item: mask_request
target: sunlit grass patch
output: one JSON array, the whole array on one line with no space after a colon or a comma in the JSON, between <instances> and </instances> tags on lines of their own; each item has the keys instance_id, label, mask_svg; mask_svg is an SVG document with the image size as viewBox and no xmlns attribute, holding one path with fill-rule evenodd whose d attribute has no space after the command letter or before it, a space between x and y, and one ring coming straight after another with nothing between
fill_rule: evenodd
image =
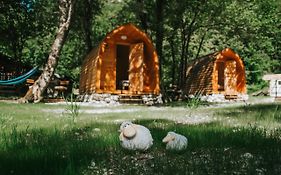
<instances>
[{"instance_id":1,"label":"sunlit grass patch","mask_svg":"<svg viewBox=\"0 0 281 175\"><path fill-rule=\"evenodd\" d=\"M281 104L279 103L271 103L267 104L245 105L237 107L230 107L219 110L216 113L217 116L222 117L222 122L233 126L245 126L256 125L260 127L271 129L276 129L280 127L281 127Z\"/></svg>"}]
</instances>

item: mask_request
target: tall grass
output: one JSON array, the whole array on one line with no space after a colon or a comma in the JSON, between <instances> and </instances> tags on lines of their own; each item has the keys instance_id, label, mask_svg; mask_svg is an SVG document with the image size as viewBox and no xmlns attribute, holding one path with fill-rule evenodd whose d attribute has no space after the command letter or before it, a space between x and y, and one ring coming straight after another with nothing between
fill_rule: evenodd
<instances>
[{"instance_id":1,"label":"tall grass","mask_svg":"<svg viewBox=\"0 0 281 175\"><path fill-rule=\"evenodd\" d=\"M69 115L71 119L73 125L78 121L76 121L79 115L80 111L80 105L75 101L74 96L72 93L70 96L70 100L66 99L65 98L66 104L66 111L69 112Z\"/></svg>"},{"instance_id":2,"label":"tall grass","mask_svg":"<svg viewBox=\"0 0 281 175\"><path fill-rule=\"evenodd\" d=\"M200 97L201 96L200 92L199 94L195 94L192 98L191 96L187 101L187 105L186 103L187 107L188 107L192 109L195 109L199 107L199 106L204 104L205 102L202 101Z\"/></svg>"}]
</instances>

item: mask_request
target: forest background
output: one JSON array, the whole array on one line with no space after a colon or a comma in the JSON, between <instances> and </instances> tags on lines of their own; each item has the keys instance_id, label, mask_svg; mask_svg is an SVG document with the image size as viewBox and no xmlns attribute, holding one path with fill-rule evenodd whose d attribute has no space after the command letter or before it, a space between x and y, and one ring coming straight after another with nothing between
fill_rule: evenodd
<instances>
[{"instance_id":1,"label":"forest background","mask_svg":"<svg viewBox=\"0 0 281 175\"><path fill-rule=\"evenodd\" d=\"M81 0L77 0L75 6L69 33L60 56L59 62L56 72L71 79L74 83L74 87L78 87L81 64L87 53L99 43L108 32L125 23L133 23L149 34L154 43L159 57L162 87L168 87L171 83L183 89L187 64L203 55L219 51L227 47L231 48L240 55L246 67L247 82L249 91L253 91L263 88L266 84L261 77L266 73L281 73L281 0L196 0ZM35 66L42 66L46 63L59 21L58 1L38 0L1 0L0 5L0 53L28 65Z\"/></svg>"}]
</instances>

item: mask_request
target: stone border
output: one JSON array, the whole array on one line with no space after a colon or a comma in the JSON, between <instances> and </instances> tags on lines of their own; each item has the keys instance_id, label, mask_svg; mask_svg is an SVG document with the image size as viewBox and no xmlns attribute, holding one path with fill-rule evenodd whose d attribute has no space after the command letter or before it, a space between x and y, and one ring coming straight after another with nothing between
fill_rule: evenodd
<instances>
[{"instance_id":1,"label":"stone border","mask_svg":"<svg viewBox=\"0 0 281 175\"><path fill-rule=\"evenodd\" d=\"M142 95L142 99L144 104L151 106L152 105L163 104L162 95L163 94L155 95L150 94L148 95Z\"/></svg>"},{"instance_id":2,"label":"stone border","mask_svg":"<svg viewBox=\"0 0 281 175\"><path fill-rule=\"evenodd\" d=\"M100 94L95 93L91 94L87 94L79 95L77 99L82 102L88 102L98 104L119 104L119 97L118 95L106 94Z\"/></svg>"},{"instance_id":3,"label":"stone border","mask_svg":"<svg viewBox=\"0 0 281 175\"><path fill-rule=\"evenodd\" d=\"M249 98L250 97L246 94L239 94L237 95L237 99L226 99L224 94L210 94L212 95L207 95L199 96L198 99L199 97L202 101L213 102L226 102L241 101L247 101ZM189 96L190 98L194 98L194 96Z\"/></svg>"},{"instance_id":4,"label":"stone border","mask_svg":"<svg viewBox=\"0 0 281 175\"><path fill-rule=\"evenodd\" d=\"M89 94L79 95L77 99L81 102L88 102L98 104L120 104L119 100L120 96L119 95L111 94L104 94L92 93L94 94ZM146 95L141 95L143 103L143 104L148 105L150 106L159 104L163 104L162 98L162 94L158 95L150 94Z\"/></svg>"}]
</instances>

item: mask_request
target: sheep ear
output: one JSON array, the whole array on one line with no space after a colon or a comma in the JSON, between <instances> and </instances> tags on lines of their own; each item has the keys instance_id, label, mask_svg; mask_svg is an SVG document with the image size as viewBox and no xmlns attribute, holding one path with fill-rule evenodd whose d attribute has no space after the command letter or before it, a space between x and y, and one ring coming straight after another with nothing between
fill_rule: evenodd
<instances>
[{"instance_id":1,"label":"sheep ear","mask_svg":"<svg viewBox=\"0 0 281 175\"><path fill-rule=\"evenodd\" d=\"M125 137L130 138L135 136L136 135L136 131L134 127L132 125L128 125L125 129L124 127L123 133Z\"/></svg>"},{"instance_id":2,"label":"sheep ear","mask_svg":"<svg viewBox=\"0 0 281 175\"><path fill-rule=\"evenodd\" d=\"M172 135L168 134L162 141L162 142L167 143L175 139L174 138Z\"/></svg>"}]
</instances>

